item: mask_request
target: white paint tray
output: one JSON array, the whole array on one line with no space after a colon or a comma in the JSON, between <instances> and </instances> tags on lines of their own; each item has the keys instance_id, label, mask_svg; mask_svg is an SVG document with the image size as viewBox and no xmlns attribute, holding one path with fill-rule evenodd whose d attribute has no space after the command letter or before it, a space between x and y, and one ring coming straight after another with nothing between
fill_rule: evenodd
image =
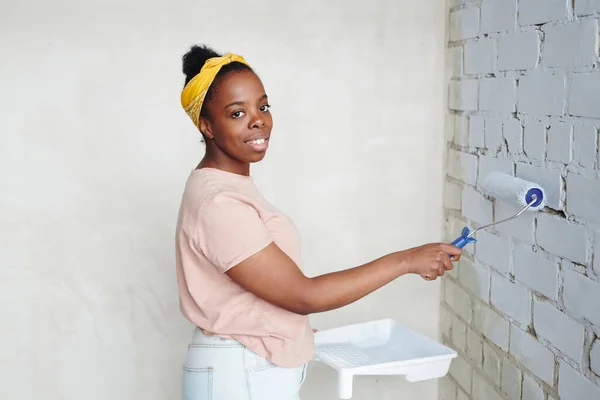
<instances>
[{"instance_id":1,"label":"white paint tray","mask_svg":"<svg viewBox=\"0 0 600 400\"><path fill-rule=\"evenodd\" d=\"M353 376L358 375L403 375L407 381L414 382L442 377L447 374L452 360L457 355L455 351L423 335L409 329L391 318L367 322L349 325L315 333L316 349L315 360L327 364L338 372L338 392L340 399L350 399L352 395Z\"/></svg>"}]
</instances>

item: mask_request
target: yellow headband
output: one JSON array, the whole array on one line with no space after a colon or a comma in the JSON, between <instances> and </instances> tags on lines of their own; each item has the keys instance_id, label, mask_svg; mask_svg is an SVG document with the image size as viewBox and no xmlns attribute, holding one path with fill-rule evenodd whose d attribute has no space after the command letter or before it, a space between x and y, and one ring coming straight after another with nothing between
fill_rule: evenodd
<instances>
[{"instance_id":1,"label":"yellow headband","mask_svg":"<svg viewBox=\"0 0 600 400\"><path fill-rule=\"evenodd\" d=\"M218 73L222 67L233 62L239 62L249 66L242 56L236 54L228 53L220 57L214 57L207 60L199 73L190 80L181 93L181 104L188 115L192 120L195 126L199 129L199 118L202 106L209 88Z\"/></svg>"}]
</instances>

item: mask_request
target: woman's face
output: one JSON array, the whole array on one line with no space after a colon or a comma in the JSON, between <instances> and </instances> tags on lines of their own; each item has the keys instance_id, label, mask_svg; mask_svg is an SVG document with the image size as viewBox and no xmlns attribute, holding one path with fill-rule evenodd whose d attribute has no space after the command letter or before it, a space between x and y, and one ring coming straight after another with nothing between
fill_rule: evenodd
<instances>
[{"instance_id":1,"label":"woman's face","mask_svg":"<svg viewBox=\"0 0 600 400\"><path fill-rule=\"evenodd\" d=\"M255 73L250 71L235 71L227 74L218 81L211 100L207 105L210 119L200 118L200 128L208 140L207 146L212 146L214 151L221 152L234 162L249 163L260 161L264 158L269 142L272 126L272 118L269 108L268 99L261 81Z\"/></svg>"}]
</instances>

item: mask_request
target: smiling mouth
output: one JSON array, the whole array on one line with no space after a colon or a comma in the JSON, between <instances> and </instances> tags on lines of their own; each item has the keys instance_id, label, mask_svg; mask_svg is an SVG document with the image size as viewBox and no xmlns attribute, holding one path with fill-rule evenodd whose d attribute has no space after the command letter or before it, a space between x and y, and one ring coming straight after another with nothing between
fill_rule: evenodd
<instances>
[{"instance_id":1,"label":"smiling mouth","mask_svg":"<svg viewBox=\"0 0 600 400\"><path fill-rule=\"evenodd\" d=\"M245 143L249 145L254 151L263 153L268 148L270 136L265 138L261 138L247 141Z\"/></svg>"},{"instance_id":2,"label":"smiling mouth","mask_svg":"<svg viewBox=\"0 0 600 400\"><path fill-rule=\"evenodd\" d=\"M268 138L264 139L258 139L254 140L246 141L246 143L260 145L260 144L264 144L267 140L268 142Z\"/></svg>"}]
</instances>

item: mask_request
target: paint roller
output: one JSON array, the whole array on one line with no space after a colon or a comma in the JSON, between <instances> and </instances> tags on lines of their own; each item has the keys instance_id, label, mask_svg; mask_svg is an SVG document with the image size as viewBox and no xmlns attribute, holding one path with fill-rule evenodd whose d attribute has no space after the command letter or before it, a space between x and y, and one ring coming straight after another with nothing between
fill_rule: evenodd
<instances>
[{"instance_id":1,"label":"paint roller","mask_svg":"<svg viewBox=\"0 0 600 400\"><path fill-rule=\"evenodd\" d=\"M481 186L484 192L490 197L512 203L522 208L519 212L505 219L498 221L479 227L471 232L467 227L463 228L460 236L451 244L462 249L466 244L477 242L473 236L477 231L515 219L528 210L533 211L538 211L544 208L546 202L544 189L538 184L531 182L499 172L490 172L483 181Z\"/></svg>"}]
</instances>

